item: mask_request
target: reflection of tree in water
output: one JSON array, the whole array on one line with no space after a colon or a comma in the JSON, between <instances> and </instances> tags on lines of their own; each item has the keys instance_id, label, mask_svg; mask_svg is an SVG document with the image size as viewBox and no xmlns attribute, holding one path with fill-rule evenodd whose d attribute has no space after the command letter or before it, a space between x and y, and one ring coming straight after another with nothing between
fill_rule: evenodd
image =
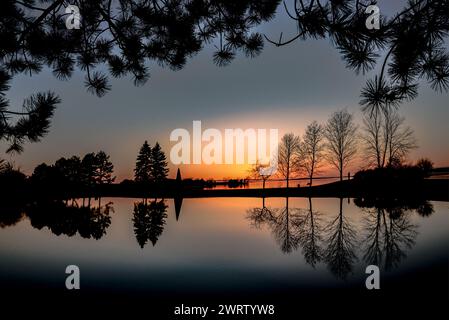
<instances>
[{"instance_id":1,"label":"reflection of tree in water","mask_svg":"<svg viewBox=\"0 0 449 320\"><path fill-rule=\"evenodd\" d=\"M275 220L275 214L274 210L270 208L265 206L265 199L263 198L262 208L257 207L253 208L247 210L247 219L251 220L251 225L256 228L260 229L262 225L269 222L270 221Z\"/></svg>"},{"instance_id":2,"label":"reflection of tree in water","mask_svg":"<svg viewBox=\"0 0 449 320\"><path fill-rule=\"evenodd\" d=\"M323 231L320 225L319 213L312 210L312 200L309 198L309 209L289 208L289 198L285 198L285 207L273 209L265 206L265 199L263 199L262 207L258 207L247 210L247 217L251 222L254 227L259 228L263 225L267 225L272 232L283 253L289 253L301 247L306 261L314 267L322 258L322 250L320 244L322 240L321 233Z\"/></svg>"},{"instance_id":3,"label":"reflection of tree in water","mask_svg":"<svg viewBox=\"0 0 449 320\"><path fill-rule=\"evenodd\" d=\"M416 211L419 215L423 217L427 217L431 215L434 211L433 205L428 201L423 201L416 209Z\"/></svg>"},{"instance_id":4,"label":"reflection of tree in water","mask_svg":"<svg viewBox=\"0 0 449 320\"><path fill-rule=\"evenodd\" d=\"M301 247L306 262L314 267L322 261L327 264L328 268L337 278L346 279L352 271L357 260L356 249L358 241L355 229L350 220L343 213L343 199L339 199L339 214L324 227L320 213L312 209L312 199L309 199L309 209L297 209L289 208L289 201L286 197L286 205L282 208L272 208L265 206L265 200L260 207L247 210L247 217L255 228L261 228L264 224L271 230L281 249L285 253L289 253ZM363 240L364 245L363 260L370 264L382 266L387 270L398 266L401 261L406 257L405 251L414 245L417 234L417 226L412 223L410 217L413 211L424 217L431 215L434 209L430 202L414 199L354 199L354 203L359 207L367 208L368 214L365 218L365 224L366 236Z\"/></svg>"},{"instance_id":5,"label":"reflection of tree in water","mask_svg":"<svg viewBox=\"0 0 449 320\"><path fill-rule=\"evenodd\" d=\"M110 212L113 211L112 202L100 207L96 207L84 206L78 207L77 204L68 205L62 201L47 201L43 202L38 202L31 204L28 208L26 213L30 220L33 227L39 229L46 227L51 230L54 234L59 235L63 234L71 237L77 233L84 238L92 238L97 240L106 234L106 230L109 226L111 222Z\"/></svg>"},{"instance_id":6,"label":"reflection of tree in water","mask_svg":"<svg viewBox=\"0 0 449 320\"><path fill-rule=\"evenodd\" d=\"M297 249L299 245L299 231L297 226L299 217L299 210L295 208L289 208L289 200L290 199L286 198L286 203L285 207L277 210L276 218L272 224L272 230L275 237L281 248L284 253L289 253Z\"/></svg>"},{"instance_id":7,"label":"reflection of tree in water","mask_svg":"<svg viewBox=\"0 0 449 320\"><path fill-rule=\"evenodd\" d=\"M21 221L24 216L24 208L21 206L12 206L6 203L2 203L0 206L0 228L3 228L13 226L19 222Z\"/></svg>"},{"instance_id":8,"label":"reflection of tree in water","mask_svg":"<svg viewBox=\"0 0 449 320\"><path fill-rule=\"evenodd\" d=\"M299 233L299 243L302 248L302 251L306 262L315 268L316 264L322 260L323 255L323 251L321 247L322 239L322 233L323 229L321 225L320 213L313 210L312 204L312 200L313 199L309 198L309 210L301 210L299 219L296 222Z\"/></svg>"},{"instance_id":9,"label":"reflection of tree in water","mask_svg":"<svg viewBox=\"0 0 449 320\"><path fill-rule=\"evenodd\" d=\"M363 259L368 263L382 266L386 271L397 267L406 256L406 251L413 247L417 234L417 226L411 222L411 215L412 211L399 207L394 207L386 208L379 207L366 210L367 214L365 218L365 227L366 233ZM421 206L418 208L425 208L427 214L431 214L431 207L427 206Z\"/></svg>"},{"instance_id":10,"label":"reflection of tree in water","mask_svg":"<svg viewBox=\"0 0 449 320\"><path fill-rule=\"evenodd\" d=\"M279 245L283 253L289 253L298 248L299 242L299 237L297 224L299 209L294 209L289 207L289 200L287 197L285 207L272 209L266 207L264 201L262 208L252 208L247 211L247 218L252 221L252 225L258 228L265 224L269 227Z\"/></svg>"},{"instance_id":11,"label":"reflection of tree in water","mask_svg":"<svg viewBox=\"0 0 449 320\"><path fill-rule=\"evenodd\" d=\"M148 203L145 201L139 202L134 204L133 220L135 236L142 249L149 240L154 246L162 233L166 223L167 213L166 215L167 206L163 200L159 201L155 200Z\"/></svg>"},{"instance_id":12,"label":"reflection of tree in water","mask_svg":"<svg viewBox=\"0 0 449 320\"><path fill-rule=\"evenodd\" d=\"M349 220L343 214L343 204L342 206L343 199L340 197L340 208L338 216L327 225L326 229L327 237L325 242L327 246L324 252L324 259L327 264L329 269L337 278L344 279L352 272L353 266L357 258L355 253L356 241L356 234Z\"/></svg>"}]
</instances>

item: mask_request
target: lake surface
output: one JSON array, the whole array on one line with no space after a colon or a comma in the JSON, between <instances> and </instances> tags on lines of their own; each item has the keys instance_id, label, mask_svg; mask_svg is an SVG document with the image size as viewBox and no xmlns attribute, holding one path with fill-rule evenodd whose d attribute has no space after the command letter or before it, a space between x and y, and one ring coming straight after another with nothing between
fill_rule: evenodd
<instances>
[{"instance_id":1,"label":"lake surface","mask_svg":"<svg viewBox=\"0 0 449 320\"><path fill-rule=\"evenodd\" d=\"M4 211L0 223L0 286L4 288L34 288L65 289L66 265L76 265L81 269L81 289L133 293L162 294L243 294L255 292L268 295L336 288L348 288L365 289L365 268L372 264L380 266L383 289L396 279L414 281L422 269L434 268L436 272L429 281L436 281L441 277L442 289L447 288L447 277L449 232L449 206L448 202L382 203L359 199L344 199L266 198L221 198L144 201L137 199L111 198L101 200L101 210L82 208L82 200L78 200L76 205L61 203L33 204L21 209ZM97 206L98 200L90 204Z\"/></svg>"}]
</instances>

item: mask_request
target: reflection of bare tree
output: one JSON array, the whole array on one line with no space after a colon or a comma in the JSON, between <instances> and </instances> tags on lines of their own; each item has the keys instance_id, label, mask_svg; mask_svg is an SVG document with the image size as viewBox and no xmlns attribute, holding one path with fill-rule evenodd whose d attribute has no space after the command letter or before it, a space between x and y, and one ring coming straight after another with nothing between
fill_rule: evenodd
<instances>
[{"instance_id":1,"label":"reflection of bare tree","mask_svg":"<svg viewBox=\"0 0 449 320\"><path fill-rule=\"evenodd\" d=\"M367 233L366 240L367 245L365 249L364 260L371 264L382 265L387 270L397 267L402 260L406 257L406 251L414 245L417 234L417 226L410 221L410 211L407 211L400 207L386 208L377 207L368 211L368 215L365 220Z\"/></svg>"},{"instance_id":2,"label":"reflection of bare tree","mask_svg":"<svg viewBox=\"0 0 449 320\"><path fill-rule=\"evenodd\" d=\"M355 252L356 240L356 234L349 220L343 216L343 204L342 206L343 199L340 197L340 210L338 216L326 227L326 231L328 234L326 241L327 247L324 252L324 259L332 273L338 278L345 279L352 270L354 264L357 259Z\"/></svg>"},{"instance_id":3,"label":"reflection of bare tree","mask_svg":"<svg viewBox=\"0 0 449 320\"><path fill-rule=\"evenodd\" d=\"M253 208L248 211L248 219L251 220L253 225L259 229L261 225L266 224L270 228L276 240L284 253L289 253L298 248L299 242L298 221L299 217L298 213L299 209L293 209L289 207L289 199L286 197L286 205L282 208L271 209L266 207L264 201L262 208Z\"/></svg>"},{"instance_id":4,"label":"reflection of bare tree","mask_svg":"<svg viewBox=\"0 0 449 320\"><path fill-rule=\"evenodd\" d=\"M382 210L371 210L368 216L365 217L366 225L367 225L366 230L367 234L364 242L366 245L365 252L363 258L367 263L379 266L381 264L382 256Z\"/></svg>"},{"instance_id":5,"label":"reflection of bare tree","mask_svg":"<svg viewBox=\"0 0 449 320\"><path fill-rule=\"evenodd\" d=\"M142 249L149 240L154 246L162 233L166 222L167 214L166 215L167 206L163 200L159 201L155 200L148 203L144 201L134 204L133 220L136 239Z\"/></svg>"},{"instance_id":6,"label":"reflection of bare tree","mask_svg":"<svg viewBox=\"0 0 449 320\"><path fill-rule=\"evenodd\" d=\"M259 228L264 224L268 226L272 232L281 249L285 253L290 253L301 245L306 262L310 264L314 267L317 263L321 261L323 253L320 244L322 240L321 234L323 230L320 225L319 213L312 210L312 200L309 198L309 209L306 210L294 208L290 208L288 198L286 198L285 207L272 209L265 206L265 201L263 198L262 207L249 209L247 218L251 221L254 227Z\"/></svg>"},{"instance_id":7,"label":"reflection of bare tree","mask_svg":"<svg viewBox=\"0 0 449 320\"><path fill-rule=\"evenodd\" d=\"M319 212L313 211L312 204L312 200L313 199L309 198L309 210L300 210L300 217L296 223L298 228L299 234L299 243L303 250L303 254L305 258L305 261L313 267L322 260L323 254L321 246L322 238L321 234L323 230L320 224L321 220L319 216Z\"/></svg>"},{"instance_id":8,"label":"reflection of bare tree","mask_svg":"<svg viewBox=\"0 0 449 320\"><path fill-rule=\"evenodd\" d=\"M289 198L286 198L285 207L272 209L266 206L263 199L262 207L249 209L247 217L255 228L265 225L271 230L281 249L285 253L289 253L301 246L306 263L314 267L323 260L333 275L341 279L346 279L351 272L357 260L356 249L357 242L356 231L350 220L343 213L343 198L339 202L339 214L324 227L320 213L313 210L312 199L309 199L309 209L303 209L289 208ZM413 246L417 234L415 225L410 222L410 213L419 210L431 213L433 209L431 203L411 203L384 202L380 205L368 199L355 199L354 203L360 207L364 207L369 214L365 218L365 231L363 260L370 264L374 264L389 269L396 267L405 256L405 250Z\"/></svg>"},{"instance_id":9,"label":"reflection of bare tree","mask_svg":"<svg viewBox=\"0 0 449 320\"><path fill-rule=\"evenodd\" d=\"M287 196L285 207L277 210L276 219L272 225L272 229L275 237L283 252L285 253L289 253L297 249L299 245L299 231L297 227L298 224L297 221L299 218L299 210L294 208L289 208L289 199Z\"/></svg>"},{"instance_id":10,"label":"reflection of bare tree","mask_svg":"<svg viewBox=\"0 0 449 320\"><path fill-rule=\"evenodd\" d=\"M265 198L263 198L262 206L261 208L257 207L253 208L247 210L247 217L251 222L252 226L258 229L260 229L263 224L271 224L269 223L275 220L275 211L270 208L265 206Z\"/></svg>"}]
</instances>

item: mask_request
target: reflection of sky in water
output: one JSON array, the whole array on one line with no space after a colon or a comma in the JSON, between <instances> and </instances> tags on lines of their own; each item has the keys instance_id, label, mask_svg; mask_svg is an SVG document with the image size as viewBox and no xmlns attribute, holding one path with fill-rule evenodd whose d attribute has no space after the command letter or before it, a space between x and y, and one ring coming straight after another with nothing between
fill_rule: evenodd
<instances>
[{"instance_id":1,"label":"reflection of sky in water","mask_svg":"<svg viewBox=\"0 0 449 320\"><path fill-rule=\"evenodd\" d=\"M271 288L340 286L346 283L333 275L325 262L317 263L315 269L306 263L301 245L288 254L282 252L281 245L269 224L261 224L259 229L254 227L248 217L248 209L261 207L263 200L250 198L214 198L210 199L183 199L179 221L176 221L173 200L167 200L168 210L165 228L154 246L149 241L142 250L135 239L133 223L133 199L112 199L115 212L111 213L112 222L101 240L84 239L77 235L71 237L54 235L45 227L40 230L34 229L26 218L13 227L6 227L0 230L0 281L16 282L30 280L45 287L52 282L57 286L64 286L65 266L75 264L81 268L81 280L84 287L112 287L116 289L175 290L184 291L196 289L213 288L217 291L231 289ZM415 242L410 249L402 248L406 256L399 262L397 267L385 272L392 275L409 270L418 265L425 265L439 259L447 259L448 227L448 203L432 202L435 212L427 217L421 217L415 211L407 212L407 223L417 225ZM364 269L368 263L364 262L362 249L369 243L363 239L366 235L366 211L343 199L343 215L355 234L354 251L357 257L347 282L359 281L363 285L365 277ZM319 222L326 233L326 226L339 216L339 199L313 199L313 211L319 213ZM307 210L309 206L308 199L289 198L289 207ZM285 198L271 198L264 201L268 208L282 208L285 204ZM295 223L292 217L288 222L291 226Z\"/></svg>"}]
</instances>

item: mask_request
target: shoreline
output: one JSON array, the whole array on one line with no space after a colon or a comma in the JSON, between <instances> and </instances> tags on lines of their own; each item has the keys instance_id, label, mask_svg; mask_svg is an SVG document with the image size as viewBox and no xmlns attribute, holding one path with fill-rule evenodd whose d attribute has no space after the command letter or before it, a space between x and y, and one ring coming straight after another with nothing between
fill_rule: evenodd
<instances>
[{"instance_id":1,"label":"shoreline","mask_svg":"<svg viewBox=\"0 0 449 320\"><path fill-rule=\"evenodd\" d=\"M96 193L95 196L100 197L154 198L201 198L224 197L253 197L260 198L287 197L324 198L365 198L417 198L436 201L444 201L449 202L449 179L425 179L421 186L409 186L402 190L396 190L392 193L388 188L375 191L361 189L351 181L340 181L322 185L309 187L269 188L247 188L225 189L201 189L177 187L162 188L158 190L132 190L120 185L111 185Z\"/></svg>"}]
</instances>

